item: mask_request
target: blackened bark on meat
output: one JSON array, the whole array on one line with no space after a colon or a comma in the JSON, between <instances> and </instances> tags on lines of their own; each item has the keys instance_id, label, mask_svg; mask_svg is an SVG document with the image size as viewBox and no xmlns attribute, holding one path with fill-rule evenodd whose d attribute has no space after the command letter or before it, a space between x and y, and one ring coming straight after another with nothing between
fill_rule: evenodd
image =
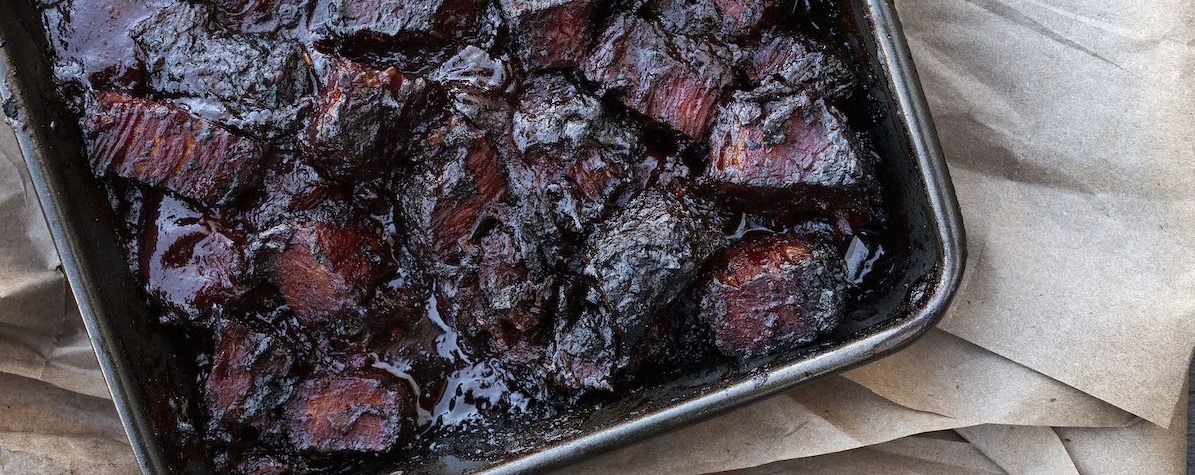
<instances>
[{"instance_id":1,"label":"blackened bark on meat","mask_svg":"<svg viewBox=\"0 0 1195 475\"><path fill-rule=\"evenodd\" d=\"M723 265L715 270L704 285L701 303L702 318L713 330L717 347L726 355L741 357L758 355L790 349L808 343L832 330L840 323L844 312L845 278L845 264L841 256L825 243L795 235L770 237L741 244L727 252Z\"/></svg>"},{"instance_id":2,"label":"blackened bark on meat","mask_svg":"<svg viewBox=\"0 0 1195 475\"><path fill-rule=\"evenodd\" d=\"M749 36L783 16L784 2L772 0L655 0L647 3L647 8L654 16L662 27L671 34L698 37L704 36L730 40Z\"/></svg>"},{"instance_id":3,"label":"blackened bark on meat","mask_svg":"<svg viewBox=\"0 0 1195 475\"><path fill-rule=\"evenodd\" d=\"M304 452L383 452L400 446L414 439L416 402L405 384L392 376L378 372L363 372L359 374L332 374L319 376L303 382L296 388L294 397L285 406L285 423L290 442L295 449Z\"/></svg>"},{"instance_id":4,"label":"blackened bark on meat","mask_svg":"<svg viewBox=\"0 0 1195 475\"><path fill-rule=\"evenodd\" d=\"M214 330L217 339L212 365L204 383L204 400L208 413L214 421L230 424L237 423L262 426L269 422L270 413L288 399L298 379L291 373L296 360L287 350L286 344L274 336L257 332L243 324L225 321Z\"/></svg>"},{"instance_id":5,"label":"blackened bark on meat","mask_svg":"<svg viewBox=\"0 0 1195 475\"><path fill-rule=\"evenodd\" d=\"M493 206L506 195L507 185L495 148L489 143L486 135L458 116L451 116L412 145L413 173L397 192L402 203L401 210L402 218L407 224L412 250L418 259L435 275L454 272L454 268L462 263L464 256L473 252L476 244L473 240L476 230Z\"/></svg>"},{"instance_id":6,"label":"blackened bark on meat","mask_svg":"<svg viewBox=\"0 0 1195 475\"><path fill-rule=\"evenodd\" d=\"M88 114L83 126L92 168L98 176L113 175L164 188L209 206L223 206L233 202L255 181L263 151L262 145L223 127L195 116L174 105L137 98L121 93L104 92L98 95L88 107Z\"/></svg>"},{"instance_id":7,"label":"blackened bark on meat","mask_svg":"<svg viewBox=\"0 0 1195 475\"><path fill-rule=\"evenodd\" d=\"M421 124L435 107L429 90L430 86L424 79L400 73L392 67L381 72L343 58L332 69L329 80L321 92L316 110L306 129L305 142L319 158L316 162L333 176L352 179L364 174L381 172L379 165L396 163L403 147L407 145L401 137Z\"/></svg>"},{"instance_id":8,"label":"blackened bark on meat","mask_svg":"<svg viewBox=\"0 0 1195 475\"><path fill-rule=\"evenodd\" d=\"M590 19L594 8L594 0L499 0L500 5L509 20L510 30L514 36L514 50L526 71L537 71L547 69L576 67L583 59L593 38L593 27Z\"/></svg>"},{"instance_id":9,"label":"blackened bark on meat","mask_svg":"<svg viewBox=\"0 0 1195 475\"><path fill-rule=\"evenodd\" d=\"M514 77L509 58L505 55L495 56L481 48L469 44L458 51L430 74L429 78L447 88L453 109L489 134L505 134L510 126L512 110L506 96L514 86Z\"/></svg>"},{"instance_id":10,"label":"blackened bark on meat","mask_svg":"<svg viewBox=\"0 0 1195 475\"><path fill-rule=\"evenodd\" d=\"M772 94L787 93L803 93L833 101L846 98L860 86L859 74L849 66L833 48L797 33L775 28L766 32L744 47L743 69L750 83Z\"/></svg>"},{"instance_id":11,"label":"blackened bark on meat","mask_svg":"<svg viewBox=\"0 0 1195 475\"><path fill-rule=\"evenodd\" d=\"M240 300L252 287L256 280L252 273L246 236L183 201L166 195L158 202L154 211L148 214L141 243L140 259L141 273L151 295L157 303L164 319L173 322L195 322L201 324L210 324L213 318L237 307Z\"/></svg>"},{"instance_id":12,"label":"blackened bark on meat","mask_svg":"<svg viewBox=\"0 0 1195 475\"><path fill-rule=\"evenodd\" d=\"M265 231L273 227L291 222L305 212L314 209L322 203L332 201L340 201L346 198L348 192L336 183L322 176L320 172L307 163L310 161L301 154L282 152L265 174L260 188L247 198L242 216L250 228L259 232Z\"/></svg>"},{"instance_id":13,"label":"blackened bark on meat","mask_svg":"<svg viewBox=\"0 0 1195 475\"><path fill-rule=\"evenodd\" d=\"M289 131L295 121L302 100L312 92L313 74L302 47L296 42L282 40L271 41L256 36L235 34L211 21L210 8L185 2L177 2L143 21L131 33L145 64L150 90L167 95L195 98L201 101L197 110L217 109L213 117L236 127L248 129L262 135L272 136Z\"/></svg>"},{"instance_id":14,"label":"blackened bark on meat","mask_svg":"<svg viewBox=\"0 0 1195 475\"><path fill-rule=\"evenodd\" d=\"M646 116L664 123L692 138L700 138L706 129L710 114L734 79L732 70L724 59L728 55L705 41L679 36L671 36L651 21L624 15L615 18L599 39L598 45L581 66L587 78L599 84L630 108Z\"/></svg>"},{"instance_id":15,"label":"blackened bark on meat","mask_svg":"<svg viewBox=\"0 0 1195 475\"><path fill-rule=\"evenodd\" d=\"M251 34L273 34L288 30L294 29L307 20L310 7L310 0L209 0L216 9L217 18L225 25L232 29Z\"/></svg>"},{"instance_id":16,"label":"blackened bark on meat","mask_svg":"<svg viewBox=\"0 0 1195 475\"><path fill-rule=\"evenodd\" d=\"M515 212L522 214L518 231L533 234L522 239L526 242L549 246L552 240L579 239L588 233L609 208L635 197L647 187L651 170L644 166L645 151L638 128L627 119L617 116L607 109L598 97L584 90L573 77L563 74L550 74L534 78L526 85L514 117L511 136L520 156L508 163L512 195L518 205ZM559 264L563 245L555 245L544 257Z\"/></svg>"},{"instance_id":17,"label":"blackened bark on meat","mask_svg":"<svg viewBox=\"0 0 1195 475\"><path fill-rule=\"evenodd\" d=\"M638 197L600 226L587 243L587 260L581 285L582 291L574 291L574 295L582 296L574 315L564 316L557 325L550 369L556 375L558 384L568 388L612 389L612 378L620 371L637 365L635 348L653 322L656 315L693 283L705 261L723 245L721 218L706 205L694 199L670 193L649 192Z\"/></svg>"},{"instance_id":18,"label":"blackened bark on meat","mask_svg":"<svg viewBox=\"0 0 1195 475\"><path fill-rule=\"evenodd\" d=\"M732 101L721 108L710 135L710 162L703 179L732 197L744 201L756 212L781 213L808 211L832 211L849 202L866 201L866 196L877 187L874 165L878 158L866 137L852 130L841 112L822 98L803 94L778 98L756 97L749 93L737 93Z\"/></svg>"},{"instance_id":19,"label":"blackened bark on meat","mask_svg":"<svg viewBox=\"0 0 1195 475\"><path fill-rule=\"evenodd\" d=\"M386 41L400 37L413 38L434 36L449 39L462 39L476 33L479 28L485 27L485 2L474 0L318 0L312 18L315 31L325 37L341 40L352 39L369 39Z\"/></svg>"}]
</instances>

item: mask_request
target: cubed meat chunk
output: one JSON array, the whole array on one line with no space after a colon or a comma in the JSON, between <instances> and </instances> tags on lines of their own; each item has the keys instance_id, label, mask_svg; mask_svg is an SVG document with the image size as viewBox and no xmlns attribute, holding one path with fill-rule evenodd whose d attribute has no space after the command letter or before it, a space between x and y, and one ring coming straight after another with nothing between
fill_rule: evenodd
<instances>
[{"instance_id":1,"label":"cubed meat chunk","mask_svg":"<svg viewBox=\"0 0 1195 475\"><path fill-rule=\"evenodd\" d=\"M495 56L476 46L468 45L458 51L441 64L428 77L442 85L448 90L452 109L488 133L498 135L505 134L510 126L511 108L506 96L512 86L514 77L509 57L505 55Z\"/></svg>"},{"instance_id":2,"label":"cubed meat chunk","mask_svg":"<svg viewBox=\"0 0 1195 475\"><path fill-rule=\"evenodd\" d=\"M344 39L369 39L384 40L406 36L438 36L444 38L461 38L475 29L484 10L484 3L476 0L319 0L316 5L312 23L316 32L327 38Z\"/></svg>"},{"instance_id":3,"label":"cubed meat chunk","mask_svg":"<svg viewBox=\"0 0 1195 475\"><path fill-rule=\"evenodd\" d=\"M516 346L528 335L535 333L543 319L551 309L551 302L556 293L555 276L533 264L529 264L522 253L533 250L517 242L513 231L504 225L498 225L480 240L479 282L481 291L485 298L486 311L478 315L478 326L492 336L491 347L498 352Z\"/></svg>"},{"instance_id":4,"label":"cubed meat chunk","mask_svg":"<svg viewBox=\"0 0 1195 475\"><path fill-rule=\"evenodd\" d=\"M799 92L834 100L848 96L858 85L859 79L847 64L827 45L817 43L812 39L793 32L774 30L760 35L758 39L744 47L743 68L750 83L755 86L762 86L765 90L790 93Z\"/></svg>"},{"instance_id":5,"label":"cubed meat chunk","mask_svg":"<svg viewBox=\"0 0 1195 475\"><path fill-rule=\"evenodd\" d=\"M252 287L253 281L246 249L247 241L246 237L185 202L166 195L160 201L155 212L151 212L141 242L141 272L151 295L158 302L164 318L170 321L193 321L210 318L237 304L238 300Z\"/></svg>"},{"instance_id":6,"label":"cubed meat chunk","mask_svg":"<svg viewBox=\"0 0 1195 475\"><path fill-rule=\"evenodd\" d=\"M563 74L538 76L526 84L513 120L512 138L522 156L520 160L512 160L509 167L512 194L518 198L520 210L539 215L522 220L532 227L527 229L542 234L558 234L562 232L580 235L589 230L607 207L635 196L647 186L650 169L644 166L645 152L639 131L629 120L615 115L604 106L598 97L584 90L573 77Z\"/></svg>"},{"instance_id":7,"label":"cubed meat chunk","mask_svg":"<svg viewBox=\"0 0 1195 475\"><path fill-rule=\"evenodd\" d=\"M343 58L334 66L327 84L319 96L319 105L306 130L305 141L319 158L316 163L335 176L348 178L375 170L379 164L396 162L401 148L406 143L400 137L423 119L422 115L429 107L428 83L421 78L400 73L392 67L381 72Z\"/></svg>"},{"instance_id":8,"label":"cubed meat chunk","mask_svg":"<svg viewBox=\"0 0 1195 475\"><path fill-rule=\"evenodd\" d=\"M324 177L300 154L282 153L264 175L261 187L248 199L243 216L250 227L259 232L281 224L289 223L296 216L313 209L324 202L342 200L348 193L334 182Z\"/></svg>"},{"instance_id":9,"label":"cubed meat chunk","mask_svg":"<svg viewBox=\"0 0 1195 475\"><path fill-rule=\"evenodd\" d=\"M682 291L696 280L699 268L723 245L722 220L709 206L694 199L672 193L647 192L634 200L598 228L587 244L587 263L583 271L589 283L573 293L583 296L573 314L562 318L558 325L551 369L557 376L557 383L568 388L611 389L613 375L624 369L636 365L634 348L644 335L656 315L680 295Z\"/></svg>"},{"instance_id":10,"label":"cubed meat chunk","mask_svg":"<svg viewBox=\"0 0 1195 475\"><path fill-rule=\"evenodd\" d=\"M253 184L261 159L263 147L258 143L211 122L197 117L174 105L137 98L122 93L104 92L95 97L83 126L92 168L98 176L114 175L165 189L210 206L223 206L231 203L249 186Z\"/></svg>"},{"instance_id":11,"label":"cubed meat chunk","mask_svg":"<svg viewBox=\"0 0 1195 475\"><path fill-rule=\"evenodd\" d=\"M361 374L325 375L303 382L285 408L285 419L290 442L296 450L310 452L381 452L396 448L412 440L414 436L415 416L415 402L408 388L395 378L384 374L362 373Z\"/></svg>"},{"instance_id":12,"label":"cubed meat chunk","mask_svg":"<svg viewBox=\"0 0 1195 475\"><path fill-rule=\"evenodd\" d=\"M286 130L293 124L301 99L311 93L313 72L299 43L283 40L270 41L262 37L236 34L215 24L211 19L209 7L186 2L177 2L141 22L131 33L144 60L150 89L168 95L186 96L204 101L195 110L218 109L209 119L216 119L269 137Z\"/></svg>"},{"instance_id":13,"label":"cubed meat chunk","mask_svg":"<svg viewBox=\"0 0 1195 475\"><path fill-rule=\"evenodd\" d=\"M276 255L273 261L274 280L287 304L301 323L312 324L343 319L360 313L372 290L384 269L384 260L387 253L376 232L363 225L342 225L334 223L353 219L337 215L334 219L319 219L300 224L294 230L284 250Z\"/></svg>"},{"instance_id":14,"label":"cubed meat chunk","mask_svg":"<svg viewBox=\"0 0 1195 475\"><path fill-rule=\"evenodd\" d=\"M515 50L525 69L531 71L547 69L576 67L584 57L593 35L591 17L594 5L593 0L499 0L504 12L510 20L510 31L515 34Z\"/></svg>"},{"instance_id":15,"label":"cubed meat chunk","mask_svg":"<svg viewBox=\"0 0 1195 475\"><path fill-rule=\"evenodd\" d=\"M784 2L768 0L654 0L648 3L648 10L652 12L662 28L673 34L693 37L708 36L729 40L747 36L760 30L763 25L774 22L783 14Z\"/></svg>"},{"instance_id":16,"label":"cubed meat chunk","mask_svg":"<svg viewBox=\"0 0 1195 475\"><path fill-rule=\"evenodd\" d=\"M733 72L713 46L702 41L668 34L651 21L624 15L616 18L601 36L596 47L582 66L587 78L600 84L627 106L650 118L660 121L693 138L702 137L711 113L727 88L733 81Z\"/></svg>"},{"instance_id":17,"label":"cubed meat chunk","mask_svg":"<svg viewBox=\"0 0 1195 475\"><path fill-rule=\"evenodd\" d=\"M473 250L473 234L489 209L506 194L506 182L498 158L498 154L485 135L458 116L453 116L413 144L412 153L415 171L399 193L403 218L408 225L412 249L417 257L435 273L460 264L463 255Z\"/></svg>"},{"instance_id":18,"label":"cubed meat chunk","mask_svg":"<svg viewBox=\"0 0 1195 475\"><path fill-rule=\"evenodd\" d=\"M217 340L212 359L212 365L204 383L204 400L208 412L213 420L229 423L245 423L253 425L264 421L272 410L282 404L290 397L297 379L290 374L294 362L284 343L274 336L254 331L243 324L226 321L215 330Z\"/></svg>"},{"instance_id":19,"label":"cubed meat chunk","mask_svg":"<svg viewBox=\"0 0 1195 475\"><path fill-rule=\"evenodd\" d=\"M733 196L749 200L763 209L832 209L846 197L858 197L875 186L874 164L876 155L864 137L850 129L843 114L823 99L802 94L774 100L738 93L733 100L721 109L710 136L710 161L703 178Z\"/></svg>"},{"instance_id":20,"label":"cubed meat chunk","mask_svg":"<svg viewBox=\"0 0 1195 475\"><path fill-rule=\"evenodd\" d=\"M758 355L789 349L808 343L834 329L844 315L845 263L832 247L824 243L796 235L780 235L740 244L726 253L725 264L715 269L704 285L701 301L702 319L712 328L717 348L726 355L742 357Z\"/></svg>"}]
</instances>

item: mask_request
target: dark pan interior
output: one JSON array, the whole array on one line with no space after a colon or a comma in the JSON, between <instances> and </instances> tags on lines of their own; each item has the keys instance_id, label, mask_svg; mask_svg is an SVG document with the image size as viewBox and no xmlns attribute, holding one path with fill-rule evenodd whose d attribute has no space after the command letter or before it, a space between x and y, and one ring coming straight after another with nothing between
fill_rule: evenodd
<instances>
[{"instance_id":1,"label":"dark pan interior","mask_svg":"<svg viewBox=\"0 0 1195 475\"><path fill-rule=\"evenodd\" d=\"M819 345L742 364L709 368L664 384L641 388L612 402L583 404L552 415L534 414L508 421L498 434L467 435L443 442L435 452L413 456L400 466L370 460L355 468L366 472L455 473L466 470L521 472L559 466L588 455L638 441L726 411L828 373L844 370L906 345L936 322L958 283L963 251L958 211L919 92L909 72L891 69L908 63L901 39L885 48L884 36L871 33L879 26L900 33L884 0L843 0L855 46L872 78L870 98L880 111L871 131L882 157L881 172L891 219L888 245L892 251L878 288L857 304L850 323ZM114 398L144 470L154 473L212 473L204 447L186 436L198 422L194 359L176 333L159 325L119 250L110 206L82 156L76 121L66 113L52 86L45 36L37 13L28 0L0 0L0 19L0 67L6 87L0 87L4 113L18 128L18 135L69 278Z\"/></svg>"}]
</instances>

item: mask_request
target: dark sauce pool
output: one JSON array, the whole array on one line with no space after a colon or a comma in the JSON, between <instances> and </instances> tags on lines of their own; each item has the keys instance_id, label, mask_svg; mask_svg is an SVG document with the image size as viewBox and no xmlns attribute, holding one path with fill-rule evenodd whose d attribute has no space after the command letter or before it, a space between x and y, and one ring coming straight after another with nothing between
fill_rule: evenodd
<instances>
[{"instance_id":1,"label":"dark sauce pool","mask_svg":"<svg viewBox=\"0 0 1195 475\"><path fill-rule=\"evenodd\" d=\"M467 339L442 318L435 291L422 305L427 315L389 345L381 344L366 354L368 367L390 374L408 386L418 403L415 442L382 454L304 455L298 463L283 457L296 470L339 472L354 470L376 471L398 467L415 472L456 472L483 466L576 434L647 407L649 401L676 388L695 388L732 375L735 368L750 366L711 351L695 354L683 365L648 365L620 379L619 393L589 393L565 405L521 391L501 362L484 352L472 351ZM55 73L63 97L81 113L86 90L115 90L148 95L143 60L137 57L128 31L170 1L140 2L121 0L68 0L42 5L43 17L55 55ZM809 215L799 219L767 217L750 213L731 213L723 230L731 242L792 233L821 235L832 241L846 262L848 308L859 309L904 264L906 225L884 208L868 220L850 215ZM319 78L336 57L346 57L378 68L393 67L404 73L427 74L452 56L455 45L437 38L380 47L369 41L322 44L308 28L310 10L299 9L295 20L270 18L243 29L248 34L291 39L302 44ZM173 409L184 422L178 428L186 440L205 441L201 456L235 468L245 455L259 450L254 432L212 430L197 400L179 400ZM860 53L838 6L798 0L785 15L787 26L846 51ZM113 208L128 227L122 231L130 257L141 247L139 228L152 213L142 207L162 199L161 192L122 179L106 182ZM166 317L160 331L173 333L188 346L177 349L194 355L196 384L202 386L211 364L214 343L209 335L192 330L186 324ZM647 132L647 155L663 157L681 154L689 175L699 175L707 164L700 147L666 132ZM374 191L388 185L365 183L336 190L370 209L369 216L394 234L394 203ZM839 104L854 124L876 124L887 112L861 90L854 96L864 98ZM253 21L260 13L260 0L248 0L235 9L217 9L226 21ZM158 99L174 99L201 117L219 121L227 111L208 108L185 98L162 95ZM505 42L509 31L477 32L478 40L491 46ZM290 317L268 314L257 316L261 325L297 326ZM858 324L845 324L838 335L876 316L858 309L847 314ZM881 171L879 176L887 204L896 193ZM556 418L587 421L574 426L559 426L551 422ZM404 285L398 274L387 285ZM237 234L253 234L250 229L236 229Z\"/></svg>"}]
</instances>

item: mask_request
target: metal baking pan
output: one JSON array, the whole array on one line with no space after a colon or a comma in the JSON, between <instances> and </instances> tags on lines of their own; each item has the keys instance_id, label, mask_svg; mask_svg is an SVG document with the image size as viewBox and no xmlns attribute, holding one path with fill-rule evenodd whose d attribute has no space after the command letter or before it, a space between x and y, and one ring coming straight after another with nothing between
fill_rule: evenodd
<instances>
[{"instance_id":1,"label":"metal baking pan","mask_svg":"<svg viewBox=\"0 0 1195 475\"><path fill-rule=\"evenodd\" d=\"M963 229L957 202L899 22L889 0L841 0L853 29L855 46L872 79L870 98L885 111L871 130L883 159L880 168L893 220L890 231L899 235L905 257L855 315L864 315L818 345L732 367L712 368L667 384L637 390L610 403L564 410L550 418L508 424L506 433L492 437L483 453L431 453L405 465L379 464L357 466L362 472L451 473L474 471L496 474L540 472L668 432L778 393L814 379L872 361L909 344L938 322L959 284L965 256ZM160 326L123 258L113 231L116 225L105 196L85 163L75 119L67 114L53 87L45 33L32 0L0 0L0 99L5 117L16 126L19 143L97 356L139 464L145 473L209 473L213 471L204 447L184 434L197 415L194 358L182 350L177 336Z\"/></svg>"}]
</instances>

